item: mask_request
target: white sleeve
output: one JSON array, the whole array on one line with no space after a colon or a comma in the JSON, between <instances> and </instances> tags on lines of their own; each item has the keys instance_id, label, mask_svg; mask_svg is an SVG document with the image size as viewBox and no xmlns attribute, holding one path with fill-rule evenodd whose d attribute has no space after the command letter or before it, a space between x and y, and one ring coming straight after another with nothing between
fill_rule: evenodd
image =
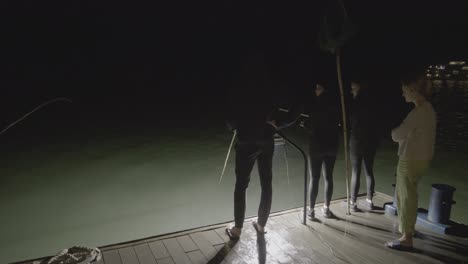
<instances>
[{"instance_id":1,"label":"white sleeve","mask_svg":"<svg viewBox=\"0 0 468 264\"><path fill-rule=\"evenodd\" d=\"M393 141L398 142L406 139L416 126L416 118L413 113L414 112L411 112L398 127L392 130L392 137Z\"/></svg>"}]
</instances>

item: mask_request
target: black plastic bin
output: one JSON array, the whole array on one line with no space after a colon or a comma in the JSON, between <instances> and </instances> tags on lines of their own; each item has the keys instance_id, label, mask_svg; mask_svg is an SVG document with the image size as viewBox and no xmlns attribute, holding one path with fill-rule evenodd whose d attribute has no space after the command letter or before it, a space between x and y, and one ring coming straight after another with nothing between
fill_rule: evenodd
<instances>
[{"instance_id":1,"label":"black plastic bin","mask_svg":"<svg viewBox=\"0 0 468 264\"><path fill-rule=\"evenodd\" d=\"M455 204L455 201L453 201L453 195L456 188L449 185L441 184L433 184L432 189L429 206L428 213L428 220L434 223L440 223L445 224L449 222L452 204Z\"/></svg>"}]
</instances>

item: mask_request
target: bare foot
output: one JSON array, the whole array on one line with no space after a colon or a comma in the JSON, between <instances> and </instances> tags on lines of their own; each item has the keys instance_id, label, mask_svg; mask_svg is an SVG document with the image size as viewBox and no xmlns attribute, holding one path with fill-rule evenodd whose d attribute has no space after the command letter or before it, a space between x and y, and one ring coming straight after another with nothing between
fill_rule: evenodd
<instances>
[{"instance_id":1,"label":"bare foot","mask_svg":"<svg viewBox=\"0 0 468 264\"><path fill-rule=\"evenodd\" d=\"M412 236L403 235L402 237L398 239L400 241L401 245L409 247L413 247L413 241Z\"/></svg>"}]
</instances>

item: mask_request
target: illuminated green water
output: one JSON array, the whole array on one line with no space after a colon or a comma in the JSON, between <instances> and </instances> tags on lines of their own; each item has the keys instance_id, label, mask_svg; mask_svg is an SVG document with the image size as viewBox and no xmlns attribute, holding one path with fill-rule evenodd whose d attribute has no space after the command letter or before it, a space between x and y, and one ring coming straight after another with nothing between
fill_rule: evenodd
<instances>
[{"instance_id":1,"label":"illuminated green water","mask_svg":"<svg viewBox=\"0 0 468 264\"><path fill-rule=\"evenodd\" d=\"M149 129L131 132L111 129L86 134L86 140L78 140L46 138L36 145L7 144L2 152L0 206L2 214L0 221L0 262L4 263L54 254L60 250L75 245L100 246L200 226L233 220L232 196L234 183L233 158L229 161L227 171L221 184L217 183L231 136L220 126L209 127L205 125L206 129L183 129L159 131ZM468 219L468 195L464 190L468 188L465 173L468 169L467 154L439 149L432 168L427 176L422 179L420 186L420 206L427 207L431 183L448 183L458 188L455 194L456 204L453 209L452 219L466 223ZM275 157L273 211L300 206L303 198L303 161L299 154L288 147L288 156L290 181L288 185L285 163L282 154ZM396 145L386 141L378 152L375 166L376 190L391 194L396 161ZM257 209L260 189L257 173L254 169L248 195L248 215L254 215ZM343 158L339 157L336 167L334 198L345 196ZM285 131L301 143L305 143L298 130ZM323 197L320 192L319 201Z\"/></svg>"},{"instance_id":2,"label":"illuminated green water","mask_svg":"<svg viewBox=\"0 0 468 264\"><path fill-rule=\"evenodd\" d=\"M76 117L49 119L55 113L46 111L38 114L1 137L0 160L1 183L0 188L0 262L4 263L55 254L62 249L76 245L99 246L232 220L234 175L233 170L233 158L229 161L227 171L220 185L218 181L231 135L224 129L221 121L155 123L158 119L138 120L107 120L107 116L90 120ZM452 209L452 220L468 223L468 184L466 173L468 169L468 139L466 135L468 124L464 100L468 99L464 89L454 97L446 94L435 107L441 119L435 158L428 174L422 178L419 188L420 206L427 208L432 183L445 183L457 187L454 198L458 202ZM301 206L303 199L303 161L298 152L288 147L289 183L283 153L281 147L274 158L274 178L273 211ZM395 169L397 161L397 145L386 139L378 151L375 164L376 190L392 195ZM255 215L259 201L260 189L257 172L254 168L248 194L248 215ZM339 155L335 170L335 184L334 199L346 196L343 156ZM304 147L306 140L298 127L284 131ZM318 200L323 200L321 185ZM362 178L362 192L366 179Z\"/></svg>"}]
</instances>

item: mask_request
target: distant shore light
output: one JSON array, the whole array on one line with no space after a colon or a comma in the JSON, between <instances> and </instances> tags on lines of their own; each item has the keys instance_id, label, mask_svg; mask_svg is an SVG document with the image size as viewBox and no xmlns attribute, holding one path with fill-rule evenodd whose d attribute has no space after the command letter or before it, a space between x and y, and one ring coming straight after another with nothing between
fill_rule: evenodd
<instances>
[{"instance_id":1,"label":"distant shore light","mask_svg":"<svg viewBox=\"0 0 468 264\"><path fill-rule=\"evenodd\" d=\"M449 65L465 65L466 62L464 61L451 61L450 60Z\"/></svg>"}]
</instances>

